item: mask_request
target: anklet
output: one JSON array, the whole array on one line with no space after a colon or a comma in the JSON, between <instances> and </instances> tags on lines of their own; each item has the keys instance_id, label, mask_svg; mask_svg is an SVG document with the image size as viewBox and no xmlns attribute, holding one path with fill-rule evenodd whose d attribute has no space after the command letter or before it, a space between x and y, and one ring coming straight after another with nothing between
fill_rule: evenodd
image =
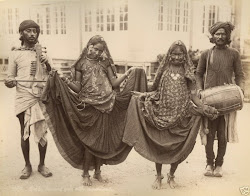
<instances>
[{"instance_id":1,"label":"anklet","mask_svg":"<svg viewBox=\"0 0 250 196\"><path fill-rule=\"evenodd\" d=\"M96 174L101 174L101 171L97 172L96 173L96 170L94 174L98 175Z\"/></svg>"},{"instance_id":2,"label":"anklet","mask_svg":"<svg viewBox=\"0 0 250 196\"><path fill-rule=\"evenodd\" d=\"M90 175L86 174L85 175L83 174L80 176L84 177L88 177L89 179Z\"/></svg>"},{"instance_id":3,"label":"anklet","mask_svg":"<svg viewBox=\"0 0 250 196\"><path fill-rule=\"evenodd\" d=\"M162 174L161 176L155 175L157 179L158 178L163 179L164 177Z\"/></svg>"},{"instance_id":4,"label":"anklet","mask_svg":"<svg viewBox=\"0 0 250 196\"><path fill-rule=\"evenodd\" d=\"M170 180L175 178L175 176L174 175L170 175L168 172L167 177L168 175L168 181L170 181Z\"/></svg>"}]
</instances>

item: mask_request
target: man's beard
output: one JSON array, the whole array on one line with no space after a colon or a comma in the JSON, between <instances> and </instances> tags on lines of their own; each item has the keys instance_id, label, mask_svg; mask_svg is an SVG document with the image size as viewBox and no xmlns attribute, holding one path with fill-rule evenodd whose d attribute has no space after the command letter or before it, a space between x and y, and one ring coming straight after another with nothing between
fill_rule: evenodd
<instances>
[{"instance_id":1,"label":"man's beard","mask_svg":"<svg viewBox=\"0 0 250 196\"><path fill-rule=\"evenodd\" d=\"M224 39L216 39L216 44L222 45L226 45L226 40Z\"/></svg>"},{"instance_id":2,"label":"man's beard","mask_svg":"<svg viewBox=\"0 0 250 196\"><path fill-rule=\"evenodd\" d=\"M30 39L30 38L23 37L23 41L29 44L36 44L38 41L38 36L36 39L34 36L34 39Z\"/></svg>"},{"instance_id":3,"label":"man's beard","mask_svg":"<svg viewBox=\"0 0 250 196\"><path fill-rule=\"evenodd\" d=\"M35 39L31 40L27 40L28 43L31 44L36 44L38 40L36 37Z\"/></svg>"}]
</instances>

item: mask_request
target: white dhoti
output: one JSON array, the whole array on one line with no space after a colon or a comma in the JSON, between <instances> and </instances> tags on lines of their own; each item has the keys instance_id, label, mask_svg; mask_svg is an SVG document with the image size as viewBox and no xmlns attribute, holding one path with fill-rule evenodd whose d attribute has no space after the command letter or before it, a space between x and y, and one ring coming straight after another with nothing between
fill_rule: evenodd
<instances>
[{"instance_id":1,"label":"white dhoti","mask_svg":"<svg viewBox=\"0 0 250 196\"><path fill-rule=\"evenodd\" d=\"M25 116L24 117L24 127L25 125L23 139L26 140L30 135L30 131L34 136L35 142L39 143L43 146L45 145L47 141L46 137L47 131L47 123L46 125L44 114L43 116L44 106L40 100L40 95L35 95L32 93L32 89L26 88L19 85L17 87L16 96L15 109L16 115L20 114L20 113L24 112Z\"/></svg>"}]
</instances>

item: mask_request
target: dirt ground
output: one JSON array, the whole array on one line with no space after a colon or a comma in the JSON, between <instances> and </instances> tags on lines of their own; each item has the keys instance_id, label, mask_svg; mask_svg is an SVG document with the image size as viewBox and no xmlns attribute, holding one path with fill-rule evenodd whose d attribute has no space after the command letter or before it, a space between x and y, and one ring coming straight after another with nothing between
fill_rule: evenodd
<instances>
[{"instance_id":1,"label":"dirt ground","mask_svg":"<svg viewBox=\"0 0 250 196\"><path fill-rule=\"evenodd\" d=\"M160 190L152 190L151 186L155 178L155 173L154 163L145 159L133 150L131 152L128 157L123 163L114 166L106 165L102 167L102 173L104 177L108 179L108 183L102 184L94 179L92 188L82 186L81 171L73 168L60 156L49 131L48 136L49 143L47 151L46 164L53 173L52 177L47 179L41 176L37 171L37 167L39 160L38 148L31 134L30 143L30 155L33 168L33 172L30 178L26 180L19 180L20 172L24 166L24 162L20 146L20 138L19 123L14 114L14 101L15 89L9 89L5 87L3 83L0 83L0 174L0 196L16 195L72 195L89 195L120 196L124 195L128 196L139 195L184 195L186 196L197 195L201 196L234 195L232 196L243 195L240 190L244 186L247 192L250 188L250 161L249 154L250 144L249 140L250 136L250 129L248 124L250 113L250 104L246 103L243 109L238 114L239 143L235 144L228 144L227 151L223 168L224 174L223 178L207 177L203 176L203 172L206 164L205 157L204 146L201 145L199 135L197 138L197 142L193 151L190 155L179 167L176 173L176 181L179 185L176 189L172 189L167 185L166 175L169 169L169 165L163 165L163 173L165 177L163 180L163 188Z\"/></svg>"}]
</instances>

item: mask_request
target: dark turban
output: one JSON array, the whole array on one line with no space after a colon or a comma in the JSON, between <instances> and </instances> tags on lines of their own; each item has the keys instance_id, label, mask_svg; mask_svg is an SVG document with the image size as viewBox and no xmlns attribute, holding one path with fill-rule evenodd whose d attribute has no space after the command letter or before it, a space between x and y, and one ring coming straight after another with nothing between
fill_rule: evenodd
<instances>
[{"instance_id":1,"label":"dark turban","mask_svg":"<svg viewBox=\"0 0 250 196\"><path fill-rule=\"evenodd\" d=\"M234 29L234 25L230 22L218 22L214 24L210 27L209 31L211 35L214 35L217 30L221 28L224 28L227 34L230 35L233 29Z\"/></svg>"},{"instance_id":2,"label":"dark turban","mask_svg":"<svg viewBox=\"0 0 250 196\"><path fill-rule=\"evenodd\" d=\"M40 26L32 20L25 20L20 24L19 29L19 33L28 28L36 28L37 30L38 36L40 32Z\"/></svg>"}]
</instances>

